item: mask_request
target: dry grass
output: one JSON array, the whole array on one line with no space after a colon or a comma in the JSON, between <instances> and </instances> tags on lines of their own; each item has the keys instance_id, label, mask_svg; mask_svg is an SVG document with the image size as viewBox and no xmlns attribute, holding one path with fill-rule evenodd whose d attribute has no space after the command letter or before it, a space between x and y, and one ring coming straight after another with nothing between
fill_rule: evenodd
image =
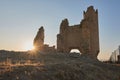
<instances>
[{"instance_id":1,"label":"dry grass","mask_svg":"<svg viewBox=\"0 0 120 80\"><path fill-rule=\"evenodd\" d=\"M58 53L48 53L50 54L37 53L36 55L32 56L27 54L28 56L22 60L16 60L16 64L15 62L12 58L8 60L7 64L9 64L10 70L8 71L4 70L6 71L0 75L1 80L119 80L120 74L120 67L114 65L108 64L103 63L99 61L96 59L91 58L85 55L74 54ZM22 59L22 56L21 57Z\"/></svg>"}]
</instances>

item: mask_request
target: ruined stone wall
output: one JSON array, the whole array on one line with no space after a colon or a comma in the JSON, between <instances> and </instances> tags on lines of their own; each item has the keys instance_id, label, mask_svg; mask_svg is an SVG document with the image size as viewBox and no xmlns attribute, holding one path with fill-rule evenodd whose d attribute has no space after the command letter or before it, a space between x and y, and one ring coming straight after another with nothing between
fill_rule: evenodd
<instances>
[{"instance_id":1,"label":"ruined stone wall","mask_svg":"<svg viewBox=\"0 0 120 80\"><path fill-rule=\"evenodd\" d=\"M44 30L43 26L41 27L40 27L38 32L37 33L36 38L35 36L33 44L34 46L36 51L43 52L47 53L56 52L55 46L50 46L46 44L44 44L44 37L45 39L44 34Z\"/></svg>"},{"instance_id":2,"label":"ruined stone wall","mask_svg":"<svg viewBox=\"0 0 120 80\"><path fill-rule=\"evenodd\" d=\"M55 53L56 51L55 46L49 46L48 44L44 44L43 51L43 52L50 53Z\"/></svg>"},{"instance_id":3,"label":"ruined stone wall","mask_svg":"<svg viewBox=\"0 0 120 80\"><path fill-rule=\"evenodd\" d=\"M67 19L64 19L61 24L60 27L60 32L57 36L57 48L58 52L62 52L69 53L71 49L76 49L81 50L79 51L83 54L89 54L95 57L98 55L99 51L99 38L98 23L98 14L97 10L94 10L93 6L92 6L88 7L88 8L86 12L84 10L84 17L80 24L71 26L69 26L69 23Z\"/></svg>"},{"instance_id":4,"label":"ruined stone wall","mask_svg":"<svg viewBox=\"0 0 120 80\"><path fill-rule=\"evenodd\" d=\"M42 50L44 45L44 30L43 26L41 27L40 27L38 32L37 33L37 34L34 39L33 44L36 50Z\"/></svg>"}]
</instances>

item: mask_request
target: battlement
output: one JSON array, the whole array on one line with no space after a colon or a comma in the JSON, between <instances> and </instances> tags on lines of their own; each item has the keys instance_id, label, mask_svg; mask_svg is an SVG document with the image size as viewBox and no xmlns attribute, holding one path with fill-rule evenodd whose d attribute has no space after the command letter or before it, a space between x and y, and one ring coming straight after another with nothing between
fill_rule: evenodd
<instances>
[{"instance_id":1,"label":"battlement","mask_svg":"<svg viewBox=\"0 0 120 80\"><path fill-rule=\"evenodd\" d=\"M98 10L97 9L95 10L93 6L91 6L86 9L88 10L83 12L84 19L95 19L93 18L98 16Z\"/></svg>"}]
</instances>

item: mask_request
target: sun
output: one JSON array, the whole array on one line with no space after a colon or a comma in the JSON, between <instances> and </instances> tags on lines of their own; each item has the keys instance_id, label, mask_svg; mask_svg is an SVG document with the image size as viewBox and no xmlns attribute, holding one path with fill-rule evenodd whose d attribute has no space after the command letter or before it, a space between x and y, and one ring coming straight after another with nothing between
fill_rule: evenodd
<instances>
[{"instance_id":1,"label":"sun","mask_svg":"<svg viewBox=\"0 0 120 80\"><path fill-rule=\"evenodd\" d=\"M24 45L24 50L34 50L34 46L33 46L32 42L26 42Z\"/></svg>"}]
</instances>

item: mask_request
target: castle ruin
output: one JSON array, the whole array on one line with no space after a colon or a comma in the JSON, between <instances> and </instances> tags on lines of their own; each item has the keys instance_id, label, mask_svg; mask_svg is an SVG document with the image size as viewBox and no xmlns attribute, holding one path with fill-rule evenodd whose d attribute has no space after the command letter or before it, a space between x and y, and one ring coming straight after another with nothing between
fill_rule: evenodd
<instances>
[{"instance_id":1,"label":"castle ruin","mask_svg":"<svg viewBox=\"0 0 120 80\"><path fill-rule=\"evenodd\" d=\"M93 6L89 6L91 7L88 7L86 13L85 10L83 14L84 16L84 17L80 24L75 25L71 26L69 26L69 23L67 19L65 19L61 22L60 27L60 32L57 36L57 51L59 52L68 53L72 50L70 49L77 49L83 54L90 54L92 56L97 57L97 56L99 52L99 38L98 23L98 11L93 8Z\"/></svg>"},{"instance_id":2,"label":"castle ruin","mask_svg":"<svg viewBox=\"0 0 120 80\"><path fill-rule=\"evenodd\" d=\"M36 37L34 39L33 44L35 48L36 51L44 52L48 52L48 53L52 52L56 52L55 46L49 46L48 44L44 44L44 29L42 25L39 29L39 31L37 33Z\"/></svg>"},{"instance_id":3,"label":"castle ruin","mask_svg":"<svg viewBox=\"0 0 120 80\"><path fill-rule=\"evenodd\" d=\"M42 25L37 33L36 38L35 36L33 44L36 50L43 50L44 42L44 29Z\"/></svg>"},{"instance_id":4,"label":"castle ruin","mask_svg":"<svg viewBox=\"0 0 120 80\"><path fill-rule=\"evenodd\" d=\"M58 35L57 33L57 52L68 53L72 50L70 49L78 49L82 54L86 54L90 55L94 57L98 57L97 56L99 52L99 38L98 21L98 11L93 8L93 6L89 6L91 7L88 7L86 13L85 10L83 14L84 16L84 17L80 24L75 25L71 26L69 26L69 23L67 19L65 19L61 22L60 27L60 31ZM47 50L47 52L51 52L52 50L52 52L56 51L55 46L51 47L48 46L50 45L45 45L44 42L44 29L45 28L41 27L38 32L34 40L34 45L36 48L38 50L46 52Z\"/></svg>"}]
</instances>

